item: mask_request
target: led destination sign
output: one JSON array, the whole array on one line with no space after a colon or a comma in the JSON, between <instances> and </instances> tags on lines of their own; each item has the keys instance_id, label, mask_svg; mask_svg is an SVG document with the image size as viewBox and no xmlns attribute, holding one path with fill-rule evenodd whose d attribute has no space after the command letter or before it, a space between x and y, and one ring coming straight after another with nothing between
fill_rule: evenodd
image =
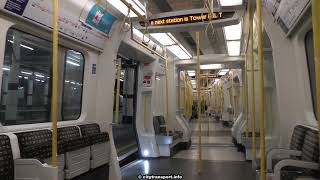
<instances>
[{"instance_id":1,"label":"led destination sign","mask_svg":"<svg viewBox=\"0 0 320 180\"><path fill-rule=\"evenodd\" d=\"M184 24L196 23L201 22L207 22L210 20L214 21L215 20L220 20L229 18L233 17L233 16L235 12L215 12L211 15L208 13L186 14L188 15L186 15L172 16L154 19L150 19L150 25L153 26L173 25ZM145 26L145 24L144 22L140 22L141 26Z\"/></svg>"}]
</instances>

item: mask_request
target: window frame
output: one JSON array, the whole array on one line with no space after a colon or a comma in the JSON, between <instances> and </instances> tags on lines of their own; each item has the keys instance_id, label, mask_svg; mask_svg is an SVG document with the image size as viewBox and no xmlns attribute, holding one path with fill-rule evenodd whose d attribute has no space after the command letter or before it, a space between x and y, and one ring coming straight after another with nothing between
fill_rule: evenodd
<instances>
[{"instance_id":1,"label":"window frame","mask_svg":"<svg viewBox=\"0 0 320 180\"><path fill-rule=\"evenodd\" d=\"M83 114L83 103L85 87L84 84L85 78L86 60L86 56L84 52L84 47L83 49L79 46L75 45L75 41L69 40L61 39L58 45L59 49L63 49L62 53L58 57L62 56L65 58L61 61L64 61L63 70L63 79L61 91L60 93L61 97L60 109L58 109L57 115L60 116L60 120L58 120L58 124L64 125L68 125L76 123L81 121L81 117ZM63 104L64 86L65 75L66 55L68 50L73 50L80 53L83 57L83 61L82 87L81 100L80 113L77 119L68 119L64 120L62 115L63 111ZM5 28L3 35L3 42L0 43L3 43L3 56L6 51L6 47L5 42L6 44L8 34L10 30L15 30L25 34L27 34L46 41L52 43L52 39L50 39L50 33L43 30L38 30L42 35L37 34L37 31L30 29L23 30L22 26L14 23L9 26ZM33 128L35 127L40 128L46 128L51 125L51 119L46 122L28 123L5 125L0 122L0 126L7 128L11 130L19 130ZM0 85L0 94L1 92L3 72L4 71L0 71L1 84ZM4 64L4 61L0 61L2 68ZM52 94L49 94L50 97L52 102ZM51 109L50 112L51 114Z\"/></svg>"},{"instance_id":2,"label":"window frame","mask_svg":"<svg viewBox=\"0 0 320 180\"><path fill-rule=\"evenodd\" d=\"M64 51L64 58L63 81L62 80L63 85L62 89L61 106L61 120L60 122L70 121L74 120L78 120L81 116L82 114L83 104L84 80L85 76L85 71L86 59L84 54L80 51L79 51L69 48L62 47L67 51ZM83 58L83 66L82 71L83 69L82 78L82 86L80 104L80 113L76 119L64 119L64 113L63 108L64 110L64 105L63 100L65 92L66 69L67 59L67 52L69 51L72 50L80 53Z\"/></svg>"},{"instance_id":3,"label":"window frame","mask_svg":"<svg viewBox=\"0 0 320 180\"><path fill-rule=\"evenodd\" d=\"M307 41L310 34L313 35L313 29L311 28L305 33L304 40L305 49L306 59L308 73L310 93L311 103L312 107L312 111L314 115L316 121L318 121L317 114L317 109L316 104L317 106L317 101L315 93L313 89L313 84L315 84L316 83L311 80L317 77L312 78L311 76L310 61L312 61L309 56L308 51L309 50L307 45L308 45ZM312 41L313 43L313 39L312 37ZM313 47L313 44L312 45Z\"/></svg>"}]
</instances>

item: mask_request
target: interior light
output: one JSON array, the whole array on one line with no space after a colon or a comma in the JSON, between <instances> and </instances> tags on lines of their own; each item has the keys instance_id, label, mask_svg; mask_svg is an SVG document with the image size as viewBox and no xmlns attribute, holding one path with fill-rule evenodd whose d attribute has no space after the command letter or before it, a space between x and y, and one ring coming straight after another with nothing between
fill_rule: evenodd
<instances>
[{"instance_id":1,"label":"interior light","mask_svg":"<svg viewBox=\"0 0 320 180\"><path fill-rule=\"evenodd\" d=\"M143 39L143 35L144 37L144 39L147 43L149 40L148 36L144 36L143 33L135 28L133 28L133 34L135 35L139 38ZM152 43L154 42L152 41L151 41Z\"/></svg>"},{"instance_id":2,"label":"interior light","mask_svg":"<svg viewBox=\"0 0 320 180\"><path fill-rule=\"evenodd\" d=\"M165 46L168 46L176 44L176 42L166 33L151 33L150 36L151 36L160 43Z\"/></svg>"},{"instance_id":3,"label":"interior light","mask_svg":"<svg viewBox=\"0 0 320 180\"><path fill-rule=\"evenodd\" d=\"M227 47L229 56L239 56L240 54L240 40L238 41L227 41Z\"/></svg>"},{"instance_id":4,"label":"interior light","mask_svg":"<svg viewBox=\"0 0 320 180\"><path fill-rule=\"evenodd\" d=\"M21 44L20 45L20 46L33 51L34 49L28 46Z\"/></svg>"},{"instance_id":5,"label":"interior light","mask_svg":"<svg viewBox=\"0 0 320 180\"><path fill-rule=\"evenodd\" d=\"M21 44L20 45L20 46L33 51L34 49L28 46ZM13 44L15 42L11 40L9 40L7 41Z\"/></svg>"},{"instance_id":6,"label":"interior light","mask_svg":"<svg viewBox=\"0 0 320 180\"><path fill-rule=\"evenodd\" d=\"M24 77L24 79L30 79L28 77Z\"/></svg>"},{"instance_id":7,"label":"interior light","mask_svg":"<svg viewBox=\"0 0 320 180\"><path fill-rule=\"evenodd\" d=\"M219 76L223 76L227 74L229 71L229 69L222 69L224 70L220 70L218 74Z\"/></svg>"},{"instance_id":8,"label":"interior light","mask_svg":"<svg viewBox=\"0 0 320 180\"><path fill-rule=\"evenodd\" d=\"M235 25L228 26L224 27L225 36L226 40L239 40L241 39L242 29L242 23L240 22L239 24Z\"/></svg>"},{"instance_id":9,"label":"interior light","mask_svg":"<svg viewBox=\"0 0 320 180\"><path fill-rule=\"evenodd\" d=\"M31 72L21 71L22 74L31 75L33 74Z\"/></svg>"},{"instance_id":10,"label":"interior light","mask_svg":"<svg viewBox=\"0 0 320 180\"><path fill-rule=\"evenodd\" d=\"M208 64L206 65L200 65L200 69L204 70L203 69L205 70L216 69L221 69L222 68L222 64Z\"/></svg>"},{"instance_id":11,"label":"interior light","mask_svg":"<svg viewBox=\"0 0 320 180\"><path fill-rule=\"evenodd\" d=\"M243 4L243 0L220 0L220 5L223 6L233 6L242 5Z\"/></svg>"},{"instance_id":12,"label":"interior light","mask_svg":"<svg viewBox=\"0 0 320 180\"><path fill-rule=\"evenodd\" d=\"M46 76L39 74L35 74L36 77L44 78Z\"/></svg>"},{"instance_id":13,"label":"interior light","mask_svg":"<svg viewBox=\"0 0 320 180\"><path fill-rule=\"evenodd\" d=\"M6 67L1 68L5 71L10 71L10 68Z\"/></svg>"},{"instance_id":14,"label":"interior light","mask_svg":"<svg viewBox=\"0 0 320 180\"><path fill-rule=\"evenodd\" d=\"M70 83L75 85L76 83L72 81Z\"/></svg>"},{"instance_id":15,"label":"interior light","mask_svg":"<svg viewBox=\"0 0 320 180\"><path fill-rule=\"evenodd\" d=\"M35 79L35 81L40 82L40 80L39 79Z\"/></svg>"},{"instance_id":16,"label":"interior light","mask_svg":"<svg viewBox=\"0 0 320 180\"><path fill-rule=\"evenodd\" d=\"M80 67L79 66L81 65L72 61L67 60L67 63L72 65Z\"/></svg>"},{"instance_id":17,"label":"interior light","mask_svg":"<svg viewBox=\"0 0 320 180\"><path fill-rule=\"evenodd\" d=\"M73 57L69 57L71 56L67 57L67 59L74 61L79 63L80 61L80 59L76 59Z\"/></svg>"},{"instance_id":18,"label":"interior light","mask_svg":"<svg viewBox=\"0 0 320 180\"><path fill-rule=\"evenodd\" d=\"M191 77L195 76L195 72L188 72L188 75Z\"/></svg>"},{"instance_id":19,"label":"interior light","mask_svg":"<svg viewBox=\"0 0 320 180\"><path fill-rule=\"evenodd\" d=\"M170 51L180 59L189 59L192 57L186 53L179 45L172 45L174 46L170 46L166 48Z\"/></svg>"},{"instance_id":20,"label":"interior light","mask_svg":"<svg viewBox=\"0 0 320 180\"><path fill-rule=\"evenodd\" d=\"M145 157L149 156L149 151L148 150L144 150L143 153L143 154Z\"/></svg>"},{"instance_id":21,"label":"interior light","mask_svg":"<svg viewBox=\"0 0 320 180\"><path fill-rule=\"evenodd\" d=\"M126 16L127 16L128 12L128 8L124 3L119 0L108 0L109 3L117 9L123 14ZM145 9L144 11L145 7L137 0L126 0L127 2L131 4L134 9L138 11L141 15L145 15ZM131 10L129 16L132 17L137 17L137 15L133 12Z\"/></svg>"}]
</instances>

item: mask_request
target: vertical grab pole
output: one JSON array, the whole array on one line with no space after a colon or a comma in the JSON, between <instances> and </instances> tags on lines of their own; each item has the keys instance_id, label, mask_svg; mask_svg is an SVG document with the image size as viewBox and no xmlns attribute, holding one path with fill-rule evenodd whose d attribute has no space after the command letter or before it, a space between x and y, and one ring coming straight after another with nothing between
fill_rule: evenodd
<instances>
[{"instance_id":1,"label":"vertical grab pole","mask_svg":"<svg viewBox=\"0 0 320 180\"><path fill-rule=\"evenodd\" d=\"M116 105L115 109L116 107L115 112L116 110L115 115L115 122L118 123L119 123L119 114L120 98L120 79L121 75L120 77L121 73L121 61L119 58L118 62L117 71L117 80L116 95Z\"/></svg>"},{"instance_id":2,"label":"vertical grab pole","mask_svg":"<svg viewBox=\"0 0 320 180\"><path fill-rule=\"evenodd\" d=\"M207 70L207 74L206 81L207 85L206 92L206 103L207 107L206 114L208 117L208 111L207 113L208 109L209 97L209 82L208 78L209 74L209 70ZM209 127L208 128L209 130Z\"/></svg>"},{"instance_id":3,"label":"vertical grab pole","mask_svg":"<svg viewBox=\"0 0 320 180\"><path fill-rule=\"evenodd\" d=\"M246 123L246 136L248 139L249 135L249 127L248 112L248 87L247 66L247 52L245 55L245 61L244 74L245 72L244 77L244 98L245 104L244 108L245 107Z\"/></svg>"},{"instance_id":4,"label":"vertical grab pole","mask_svg":"<svg viewBox=\"0 0 320 180\"><path fill-rule=\"evenodd\" d=\"M264 90L264 63L263 54L262 33L262 18L261 14L262 8L262 4L261 0L257 0L257 9L258 27L257 25L258 31L258 54L259 74L259 103L259 115L260 135L260 156L261 160L260 165L261 169L260 180L266 180L266 168L265 139L265 115L264 117L265 111L264 113L265 100L264 95L265 97Z\"/></svg>"},{"instance_id":5,"label":"vertical grab pole","mask_svg":"<svg viewBox=\"0 0 320 180\"><path fill-rule=\"evenodd\" d=\"M165 47L164 49L165 65L165 70L166 86L166 121L167 129L166 127L167 133L168 136L169 134L169 130L171 127L170 128L169 113L169 100L168 85L168 62L167 51Z\"/></svg>"},{"instance_id":6,"label":"vertical grab pole","mask_svg":"<svg viewBox=\"0 0 320 180\"><path fill-rule=\"evenodd\" d=\"M320 4L319 0L312 0L312 19L313 27L314 47L315 66L316 76L316 86L317 106L317 112L316 117L318 120L318 127L320 131L320 119L319 121L320 115L320 35L319 37L320 29L320 20L319 16L320 14L319 12L320 8ZM320 133L319 135L319 140L320 138Z\"/></svg>"},{"instance_id":7,"label":"vertical grab pole","mask_svg":"<svg viewBox=\"0 0 320 180\"><path fill-rule=\"evenodd\" d=\"M254 52L253 47L254 49L253 40L253 18L253 9L252 4L249 4L249 12L250 26L249 30L250 32L250 47L251 53L250 51L251 67L251 83L252 81L251 90L251 110L252 128L252 134L253 152L253 160L255 160L256 156L256 131L255 112L255 86L254 67ZM251 0L250 2L252 3Z\"/></svg>"},{"instance_id":8,"label":"vertical grab pole","mask_svg":"<svg viewBox=\"0 0 320 180\"><path fill-rule=\"evenodd\" d=\"M143 99L143 103L144 107L143 106L144 110L144 129L146 133L147 131L147 124L148 126L147 121L147 95L144 95Z\"/></svg>"},{"instance_id":9,"label":"vertical grab pole","mask_svg":"<svg viewBox=\"0 0 320 180\"><path fill-rule=\"evenodd\" d=\"M209 74L209 70L207 70L207 74L206 81L207 85L206 83L207 87L206 85L207 89L206 87L206 94L207 92L206 97L206 103L207 107L206 114L207 120L208 120L209 112L208 114L209 104L209 82L208 78ZM210 125L209 120L207 124L208 124L207 130L208 132L208 137L210 134Z\"/></svg>"},{"instance_id":10,"label":"vertical grab pole","mask_svg":"<svg viewBox=\"0 0 320 180\"><path fill-rule=\"evenodd\" d=\"M198 139L199 140L198 147L199 152L198 155L198 174L200 175L202 172L202 149L201 145L202 143L201 134L202 136L201 127L201 105L200 82L201 81L200 76L200 33L198 32L196 32L196 36L197 52L197 74L196 72L197 80L197 85L198 103L198 126L199 130Z\"/></svg>"},{"instance_id":11,"label":"vertical grab pole","mask_svg":"<svg viewBox=\"0 0 320 180\"><path fill-rule=\"evenodd\" d=\"M186 117L187 115L187 90L186 83L187 85L186 80L187 76L187 72L185 70L184 76L185 74L184 79L184 111Z\"/></svg>"},{"instance_id":12,"label":"vertical grab pole","mask_svg":"<svg viewBox=\"0 0 320 180\"><path fill-rule=\"evenodd\" d=\"M52 130L52 166L55 167L57 166L57 108L58 88L58 14L59 16L58 7L58 0L53 0L53 60L53 70L52 91L52 97L51 110Z\"/></svg>"}]
</instances>

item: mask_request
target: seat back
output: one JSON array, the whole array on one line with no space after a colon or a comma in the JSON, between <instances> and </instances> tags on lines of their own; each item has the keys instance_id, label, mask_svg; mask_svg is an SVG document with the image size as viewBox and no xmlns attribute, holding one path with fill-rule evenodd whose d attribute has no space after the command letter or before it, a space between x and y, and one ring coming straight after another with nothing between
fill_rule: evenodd
<instances>
[{"instance_id":1,"label":"seat back","mask_svg":"<svg viewBox=\"0 0 320 180\"><path fill-rule=\"evenodd\" d=\"M164 116L158 116L158 119L160 127L160 133L166 133L167 129L166 128L166 124Z\"/></svg>"},{"instance_id":2,"label":"seat back","mask_svg":"<svg viewBox=\"0 0 320 180\"><path fill-rule=\"evenodd\" d=\"M304 141L305 136L308 129L307 127L301 125L297 125L294 129L292 136L290 145L290 149L294 150L298 150L301 151L302 149L302 148Z\"/></svg>"},{"instance_id":3,"label":"seat back","mask_svg":"<svg viewBox=\"0 0 320 180\"><path fill-rule=\"evenodd\" d=\"M154 116L153 119L153 123L155 134L160 134L160 126L158 118L158 116Z\"/></svg>"},{"instance_id":4,"label":"seat back","mask_svg":"<svg viewBox=\"0 0 320 180\"><path fill-rule=\"evenodd\" d=\"M302 150L301 160L306 161L318 162L319 160L319 142L318 131L312 130L311 129L306 132L306 133L303 145Z\"/></svg>"},{"instance_id":5,"label":"seat back","mask_svg":"<svg viewBox=\"0 0 320 180\"><path fill-rule=\"evenodd\" d=\"M13 157L12 150L9 137L5 135L0 135L0 179L3 180L13 180L14 178L14 162Z\"/></svg>"},{"instance_id":6,"label":"seat back","mask_svg":"<svg viewBox=\"0 0 320 180\"><path fill-rule=\"evenodd\" d=\"M31 158L41 160L51 157L52 151L51 146L52 134L50 130L47 129L41 130L25 132L15 133L18 139L21 156L21 158Z\"/></svg>"},{"instance_id":7,"label":"seat back","mask_svg":"<svg viewBox=\"0 0 320 180\"><path fill-rule=\"evenodd\" d=\"M57 137L58 141L71 141L79 138L80 137L81 137L79 128L76 126L70 126L68 127L62 127L57 129Z\"/></svg>"},{"instance_id":8,"label":"seat back","mask_svg":"<svg viewBox=\"0 0 320 180\"><path fill-rule=\"evenodd\" d=\"M88 140L89 140L89 145L91 145L103 143L109 141L109 134L106 132L101 132L99 124L93 123L94 124L89 124L79 125L79 126L81 133L82 137Z\"/></svg>"},{"instance_id":9,"label":"seat back","mask_svg":"<svg viewBox=\"0 0 320 180\"><path fill-rule=\"evenodd\" d=\"M98 124L94 123L93 124L89 124L79 125L81 131L81 135L84 136L96 135L101 133L100 128L100 126Z\"/></svg>"}]
</instances>

